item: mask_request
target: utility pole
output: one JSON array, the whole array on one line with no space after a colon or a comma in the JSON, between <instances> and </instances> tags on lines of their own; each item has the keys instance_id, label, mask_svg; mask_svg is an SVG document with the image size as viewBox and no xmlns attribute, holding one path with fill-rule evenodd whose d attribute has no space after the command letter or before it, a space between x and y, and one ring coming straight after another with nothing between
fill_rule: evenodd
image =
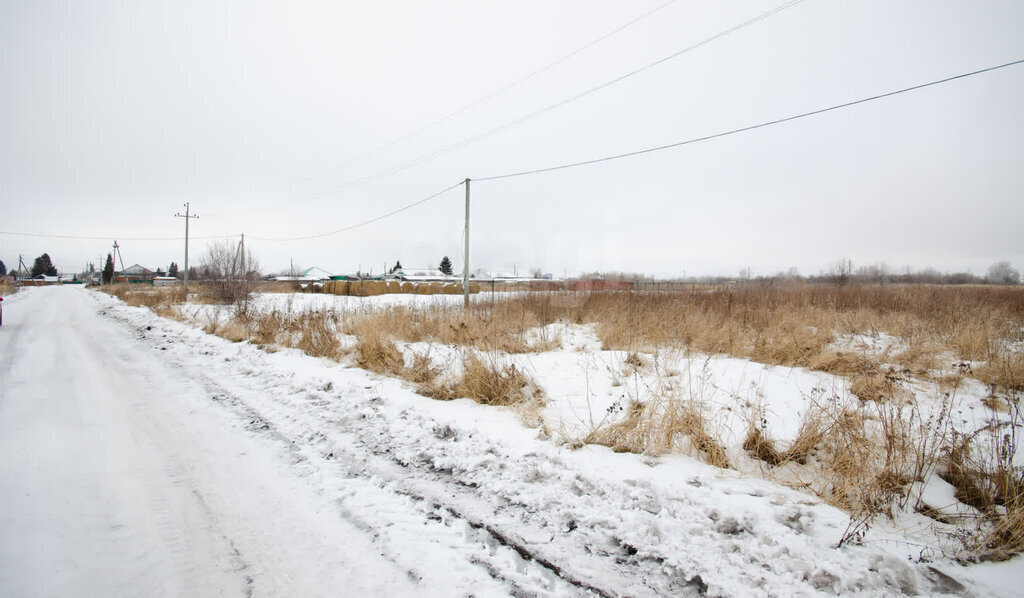
<instances>
[{"instance_id":1,"label":"utility pole","mask_svg":"<svg viewBox=\"0 0 1024 598\"><path fill-rule=\"evenodd\" d=\"M176 213L174 217L181 217L185 219L185 255L184 266L185 270L184 279L184 287L187 301L189 274L189 263L188 259L189 251L189 220L193 218L198 219L198 215L194 215L190 214L190 202L186 202L184 205L186 208L185 214Z\"/></svg>"},{"instance_id":2,"label":"utility pole","mask_svg":"<svg viewBox=\"0 0 1024 598\"><path fill-rule=\"evenodd\" d=\"M463 276L464 298L464 309L468 311L469 305L469 270L470 216L470 184L471 180L468 177L465 181L465 221L464 240L465 244L464 249L464 271Z\"/></svg>"},{"instance_id":3,"label":"utility pole","mask_svg":"<svg viewBox=\"0 0 1024 598\"><path fill-rule=\"evenodd\" d=\"M119 249L119 245L115 239L113 246L113 252L115 257L120 261L121 265L122 271L125 269L123 261L123 257Z\"/></svg>"}]
</instances>

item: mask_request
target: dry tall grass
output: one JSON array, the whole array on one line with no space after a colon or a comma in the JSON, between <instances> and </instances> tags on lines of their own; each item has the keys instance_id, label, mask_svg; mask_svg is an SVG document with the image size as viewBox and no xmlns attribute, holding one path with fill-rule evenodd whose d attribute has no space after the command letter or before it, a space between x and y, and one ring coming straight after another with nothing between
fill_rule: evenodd
<instances>
[{"instance_id":1,"label":"dry tall grass","mask_svg":"<svg viewBox=\"0 0 1024 598\"><path fill-rule=\"evenodd\" d=\"M704 399L709 379L707 360L701 376L691 376L688 381L681 384L661 368L656 357L651 365L635 353L629 353L624 360L624 375L637 375L641 370L652 369L655 375L654 384L643 383L646 399L641 401L639 396L631 396L623 418L608 418L596 425L584 439L586 443L599 444L611 447L616 452L629 452L653 455L674 452L686 452L715 466L726 468L731 466L727 452L718 438L721 434L708 415ZM640 393L640 384L634 392Z\"/></svg>"},{"instance_id":2,"label":"dry tall grass","mask_svg":"<svg viewBox=\"0 0 1024 598\"><path fill-rule=\"evenodd\" d=\"M908 349L885 358L912 370L927 370L948 355L955 359L992 362L1008 354L1006 342L1021 342L1024 331L1024 289L1005 287L847 286L796 285L773 287L749 287L701 293L647 294L598 293L589 296L580 310L583 321L596 321L605 347L632 351L646 347L682 344L694 350L745 357L769 364L808 367L840 374L863 373L870 366L861 358L831 346L837 335L883 332L907 341ZM990 373L982 372L983 379L1008 386L1021 384L1020 360L1006 360Z\"/></svg>"},{"instance_id":3,"label":"dry tall grass","mask_svg":"<svg viewBox=\"0 0 1024 598\"><path fill-rule=\"evenodd\" d=\"M147 307L163 317L178 318L178 315L174 308L185 302L186 296L183 288L176 286L156 287L145 285L110 284L96 287L101 291L119 298L129 305Z\"/></svg>"},{"instance_id":4,"label":"dry tall grass","mask_svg":"<svg viewBox=\"0 0 1024 598\"><path fill-rule=\"evenodd\" d=\"M379 328L369 325L362 325L356 332L357 339L356 362L360 367L374 372L383 374L402 375L405 370L404 357L392 340L384 335Z\"/></svg>"},{"instance_id":5,"label":"dry tall grass","mask_svg":"<svg viewBox=\"0 0 1024 598\"><path fill-rule=\"evenodd\" d=\"M1024 427L1024 418L1018 397L1012 396L1006 399L1007 417L996 421L978 430L967 433L955 433L951 443L946 449L944 467L939 474L954 486L957 499L977 509L981 517L958 530L957 537L962 543L968 560L1005 560L1024 550L1024 468L1015 463L1019 435Z\"/></svg>"},{"instance_id":6,"label":"dry tall grass","mask_svg":"<svg viewBox=\"0 0 1024 598\"><path fill-rule=\"evenodd\" d=\"M527 330L558 321L595 324L605 348L636 352L671 346L707 353L723 353L774 365L799 366L855 377L868 400L887 399L896 365L913 375L925 375L935 368L950 366L951 360L976 362L975 375L983 381L1018 390L1024 382L1024 356L1008 344L1024 342L1024 289L1004 287L848 286L793 285L728 289L683 293L526 293L493 302L473 302L469 311L446 306L392 307L344 314L347 331L369 317L389 336L409 342L429 341L512 353L531 352L522 335ZM835 345L838 336L883 333L902 340L905 345L871 357Z\"/></svg>"},{"instance_id":7,"label":"dry tall grass","mask_svg":"<svg viewBox=\"0 0 1024 598\"><path fill-rule=\"evenodd\" d=\"M355 335L354 362L362 368L410 380L421 394L441 399L466 398L497 405L541 405L543 396L528 376L495 356L551 349L547 343L528 343L526 332L558 321L594 324L605 348L627 351L635 368L647 367L638 354L666 347L709 354L722 353L776 365L800 366L846 376L856 400L827 400L805 414L798 437L787 447L779 447L754 419L742 448L765 468L767 476L813 492L852 515L844 541L856 540L877 516L914 506L913 488L937 470L956 487L961 500L978 508L983 519L957 529L968 558L1000 559L1024 549L1024 471L1011 465L1015 434L1024 424L1015 399L1024 381L1024 289L1003 287L845 286L792 285L709 289L679 293L528 293L473 303L468 311L438 304L413 307L369 307L335 311L251 314L235 323L209 323L211 330L237 341L240 335L261 344L298 347L311 354L340 360L345 354L338 340L342 334ZM665 390L642 402L632 401L622 418L596 426L585 440L623 451L652 454L683 450L721 467L733 466L699 400ZM1013 415L1007 425L971 435L952 436L948 399L926 415L907 383L933 384L936 396L954 395L964 374L988 383L996 395L1015 397L1000 409ZM407 361L396 341L461 347L463 358L459 375L448 374L421 353ZM111 291L133 304L169 312L177 296L122 286ZM874 351L848 350L838 340L854 334L881 340L884 334L898 341ZM364 287L346 292L367 295L380 291L418 292L426 286Z\"/></svg>"}]
</instances>

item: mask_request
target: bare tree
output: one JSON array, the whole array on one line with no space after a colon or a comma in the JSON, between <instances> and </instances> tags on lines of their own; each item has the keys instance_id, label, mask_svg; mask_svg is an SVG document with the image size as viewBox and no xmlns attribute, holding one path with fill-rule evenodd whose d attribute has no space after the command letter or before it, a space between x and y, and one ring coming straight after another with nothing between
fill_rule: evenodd
<instances>
[{"instance_id":1,"label":"bare tree","mask_svg":"<svg viewBox=\"0 0 1024 598\"><path fill-rule=\"evenodd\" d=\"M842 285L847 284L850 280L853 268L852 261L847 258L841 258L830 263L827 274L830 279L837 284Z\"/></svg>"},{"instance_id":2,"label":"bare tree","mask_svg":"<svg viewBox=\"0 0 1024 598\"><path fill-rule=\"evenodd\" d=\"M877 284L884 284L889 281L890 273L889 266L884 262L879 262L872 265L858 267L856 271L856 279L861 282Z\"/></svg>"},{"instance_id":3,"label":"bare tree","mask_svg":"<svg viewBox=\"0 0 1024 598\"><path fill-rule=\"evenodd\" d=\"M246 313L250 296L260 276L260 267L250 248L243 249L241 245L226 240L210 244L200 261L200 268L204 275L205 285L215 300L227 303L234 303L239 313Z\"/></svg>"},{"instance_id":4,"label":"bare tree","mask_svg":"<svg viewBox=\"0 0 1024 598\"><path fill-rule=\"evenodd\" d=\"M989 283L998 284L1015 285L1020 283L1020 272L1016 269L1007 261L1001 261L991 265L988 271L987 279Z\"/></svg>"}]
</instances>

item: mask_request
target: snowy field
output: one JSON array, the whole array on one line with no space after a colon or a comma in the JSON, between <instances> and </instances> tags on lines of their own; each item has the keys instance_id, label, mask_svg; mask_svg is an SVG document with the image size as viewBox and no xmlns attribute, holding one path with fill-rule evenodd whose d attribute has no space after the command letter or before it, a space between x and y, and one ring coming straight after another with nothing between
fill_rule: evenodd
<instances>
[{"instance_id":1,"label":"snowy field","mask_svg":"<svg viewBox=\"0 0 1024 598\"><path fill-rule=\"evenodd\" d=\"M603 349L592 327L559 323L527 333L556 347L545 352L494 356L526 371L544 391L543 426L526 427L513 409L486 407L467 400L436 401L417 395L410 383L284 348L274 353L202 333L202 322L226 316L222 307L189 305L188 324L165 319L101 293L68 287L28 289L7 298L0 336L0 537L0 587L5 595L211 595L666 596L940 595L1017 596L1024 577L1022 559L964 567L927 548L937 542L932 519L910 514L892 521L878 519L859 545L836 546L850 522L847 514L807 494L761 478L741 447L752 412L781 443L796 437L802 416L813 402L850 397L845 380L823 373L669 350L637 356ZM704 406L736 469L714 468L684 454L635 455L581 442L588 433L621 416L630 402L674 394L693 396ZM368 298L310 294L258 295L256 310L367 310L397 302L459 305L461 296L388 295ZM967 383L952 407L963 425L979 425L984 386ZM952 505L952 489L938 484L921 490L937 508ZM440 367L457 367L441 348L402 344L406 356L429 350Z\"/></svg>"}]
</instances>

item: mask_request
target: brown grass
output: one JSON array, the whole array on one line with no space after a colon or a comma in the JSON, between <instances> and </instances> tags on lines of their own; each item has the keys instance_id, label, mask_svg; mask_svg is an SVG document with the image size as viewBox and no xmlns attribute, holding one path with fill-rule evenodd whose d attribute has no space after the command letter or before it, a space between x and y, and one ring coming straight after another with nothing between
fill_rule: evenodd
<instances>
[{"instance_id":1,"label":"brown grass","mask_svg":"<svg viewBox=\"0 0 1024 598\"><path fill-rule=\"evenodd\" d=\"M604 347L634 353L667 346L709 353L724 353L774 365L805 367L851 377L859 397L872 401L891 399L894 374L927 378L956 360L984 361L975 371L977 378L1006 389L1021 389L1024 379L1024 354L1007 349L1007 342L1020 341L1024 320L1024 290L1010 287L846 286L797 285L748 287L684 293L528 293L494 302L474 302L468 312L452 307L393 307L366 314L354 314L348 319L378 318L389 336L409 342L435 342L515 353L533 351L522 339L524 331L558 321L595 324ZM837 335L882 332L904 340L906 347L898 352L869 355L835 348L832 344Z\"/></svg>"},{"instance_id":2,"label":"brown grass","mask_svg":"<svg viewBox=\"0 0 1024 598\"><path fill-rule=\"evenodd\" d=\"M811 367L829 359L829 346L836 334L882 331L907 340L912 348L901 357L904 363L916 364L915 355L948 350L961 359L988 359L1002 339L1015 339L1024 323L1024 289L985 287L883 287L855 286L843 287L796 285L784 287L752 287L701 293L655 294L596 293L589 297L583 309L585 321L597 321L605 347L630 350L647 345L681 344L705 352L723 352L772 364Z\"/></svg>"},{"instance_id":3,"label":"brown grass","mask_svg":"<svg viewBox=\"0 0 1024 598\"><path fill-rule=\"evenodd\" d=\"M421 389L421 393L436 399L448 400L459 398L468 398L482 404L502 406L514 406L522 404L539 397L539 391L528 376L513 365L503 364L479 356L469 351L464 358L462 375L458 380L439 383L434 380L427 382Z\"/></svg>"},{"instance_id":4,"label":"brown grass","mask_svg":"<svg viewBox=\"0 0 1024 598\"><path fill-rule=\"evenodd\" d=\"M338 360L342 354L340 342L334 324L332 315L326 310L307 311L305 316L299 320L287 323L293 328L300 328L298 341L292 345L297 348L312 356ZM301 325L296 326L297 322L301 322Z\"/></svg>"},{"instance_id":5,"label":"brown grass","mask_svg":"<svg viewBox=\"0 0 1024 598\"><path fill-rule=\"evenodd\" d=\"M973 531L958 531L970 558L1000 559L1024 549L1024 474L1005 459L1011 444L1004 438L1024 425L1015 402L1003 406L1001 397L1020 391L1024 380L1024 353L1010 348L1024 340L1024 289L1007 287L845 286L793 285L710 289L679 293L532 293L473 303L468 311L446 306L361 308L341 312L265 313L223 322L207 322L206 329L236 341L248 339L266 346L290 346L333 359L341 359L340 333L356 335L355 361L361 368L410 380L421 394L440 399L469 398L484 404L518 406L538 426L541 392L525 373L501 361L500 355L551 349L556 341L547 338L532 346L524 340L524 332L558 321L594 324L605 348L627 351L623 365L635 370L651 367L640 354L659 346L744 357L770 364L805 367L848 377L851 392L860 402L827 401L806 413L796 440L784 448L776 446L763 426L751 425L742 448L768 466L768 475L814 493L852 514L843 542L859 537L876 516L908 506L911 485L938 467L956 488L958 497L985 515ZM684 451L722 468L732 465L699 403L666 396L629 404L623 418L596 426L584 440L628 452L651 454ZM967 374L991 385L989 403L1016 415L1009 427L951 439L948 406L935 418L925 421L907 387L908 380L934 382L937 396L954 395ZM395 341L462 346L462 374L447 377L426 354L416 354L408 366ZM130 303L173 314L177 290L120 286L107 290ZM901 341L897 349L871 354L844 350L833 343L838 335L886 333ZM328 284L327 291L366 295L381 292L450 291L442 286L361 282Z\"/></svg>"},{"instance_id":6,"label":"brown grass","mask_svg":"<svg viewBox=\"0 0 1024 598\"><path fill-rule=\"evenodd\" d=\"M751 419L742 448L753 457L774 467L795 463L802 465L807 463L810 456L822 444L826 431L826 424L820 409L811 409L803 415L797 436L786 450L777 448L776 443L769 438L764 428L764 421L760 417Z\"/></svg>"},{"instance_id":7,"label":"brown grass","mask_svg":"<svg viewBox=\"0 0 1024 598\"><path fill-rule=\"evenodd\" d=\"M653 399L646 402L630 401L624 418L597 426L584 439L584 443L608 446L615 452L628 452L640 454L656 455L682 449L714 466L728 468L730 464L726 451L708 430L708 423L702 410L690 401Z\"/></svg>"},{"instance_id":8,"label":"brown grass","mask_svg":"<svg viewBox=\"0 0 1024 598\"><path fill-rule=\"evenodd\" d=\"M890 401L899 401L906 398L906 393L900 383L902 379L899 373L890 368L884 370L874 367L849 375L850 385L850 392L855 395L863 401L885 402Z\"/></svg>"},{"instance_id":9,"label":"brown grass","mask_svg":"<svg viewBox=\"0 0 1024 598\"><path fill-rule=\"evenodd\" d=\"M1008 349L1008 343L1021 341L1024 324L1024 289L1011 287L835 286L797 284L786 286L755 286L677 293L529 293L495 302L475 302L467 312L453 307L392 307L339 314L347 333L364 323L378 328L383 336L411 342L435 342L515 354L551 348L550 344L532 347L523 340L524 331L561 320L579 323L594 323L605 348L636 352L660 346L674 346L707 353L725 353L770 364L804 367L850 376L855 394L867 401L883 401L893 398L893 370L882 365L896 364L912 376L927 377L950 358L980 362L974 373L979 380L1010 390L1024 390L1024 353ZM869 331L884 332L904 340L908 348L894 355L869 356L834 349L831 345L837 334L855 334ZM146 305L165 315L173 315L171 307L185 298L180 288L155 289L116 284L103 289L133 305ZM328 289L360 295L411 289L406 283L394 284L374 281L330 282ZM416 290L443 290L440 284L422 284ZM256 332L261 342L272 342L267 333Z\"/></svg>"},{"instance_id":10,"label":"brown grass","mask_svg":"<svg viewBox=\"0 0 1024 598\"><path fill-rule=\"evenodd\" d=\"M533 384L527 376L513 365L501 365L487 361L470 352L465 361L463 377L455 387L457 395L467 397L483 404L496 405L514 405L529 399L531 392L525 389Z\"/></svg>"},{"instance_id":11,"label":"brown grass","mask_svg":"<svg viewBox=\"0 0 1024 598\"><path fill-rule=\"evenodd\" d=\"M121 285L103 285L97 288L101 291L119 298L127 304L133 306L148 307L158 314L164 317L178 317L174 307L185 302L186 296L183 288L179 286L156 287L145 285Z\"/></svg>"},{"instance_id":12,"label":"brown grass","mask_svg":"<svg viewBox=\"0 0 1024 598\"><path fill-rule=\"evenodd\" d=\"M1024 468L1014 465L1018 440L1017 435L1024 425L1024 417L1016 395L1006 399L1008 418L967 434L956 434L946 453L945 466L940 475L954 486L956 499L977 509L983 515L972 528L961 529L957 537L962 541L969 560L1005 560L1024 550Z\"/></svg>"},{"instance_id":13,"label":"brown grass","mask_svg":"<svg viewBox=\"0 0 1024 598\"><path fill-rule=\"evenodd\" d=\"M369 326L364 326L357 331L356 362L359 367L381 374L402 375L405 369L403 356L391 339L384 336L379 329Z\"/></svg>"},{"instance_id":14,"label":"brown grass","mask_svg":"<svg viewBox=\"0 0 1024 598\"><path fill-rule=\"evenodd\" d=\"M982 381L1000 387L1011 389L1018 392L1024 391L1024 352L998 351L980 367L974 370L975 376Z\"/></svg>"}]
</instances>

